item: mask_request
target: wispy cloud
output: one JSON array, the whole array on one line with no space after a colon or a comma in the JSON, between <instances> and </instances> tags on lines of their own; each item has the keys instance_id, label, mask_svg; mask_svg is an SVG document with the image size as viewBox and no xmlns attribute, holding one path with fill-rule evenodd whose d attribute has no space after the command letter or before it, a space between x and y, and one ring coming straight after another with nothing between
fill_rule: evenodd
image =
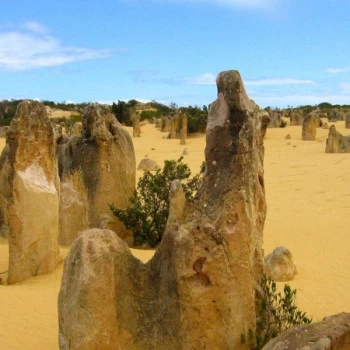
<instances>
[{"instance_id":1,"label":"wispy cloud","mask_svg":"<svg viewBox=\"0 0 350 350\"><path fill-rule=\"evenodd\" d=\"M26 21L28 22L24 22L21 26L22 28L31 32L44 35L48 34L48 30L45 26L38 22L34 21Z\"/></svg>"},{"instance_id":2,"label":"wispy cloud","mask_svg":"<svg viewBox=\"0 0 350 350\"><path fill-rule=\"evenodd\" d=\"M190 77L185 77L181 79L184 83L192 85L214 85L216 81L216 75L215 75L211 73L205 73L203 74L198 76Z\"/></svg>"},{"instance_id":3,"label":"wispy cloud","mask_svg":"<svg viewBox=\"0 0 350 350\"><path fill-rule=\"evenodd\" d=\"M141 69L139 70L133 70L128 72L128 73L132 78L135 83L143 83L152 81L156 81L155 77L160 73L159 71L151 69L147 69L143 70Z\"/></svg>"},{"instance_id":4,"label":"wispy cloud","mask_svg":"<svg viewBox=\"0 0 350 350\"><path fill-rule=\"evenodd\" d=\"M21 25L22 30L13 31L0 33L0 70L5 71L21 71L47 67L59 66L70 63L107 57L112 54L112 50L97 50L79 47L71 47L65 46L57 39L47 34L48 30L38 22L27 22Z\"/></svg>"},{"instance_id":5,"label":"wispy cloud","mask_svg":"<svg viewBox=\"0 0 350 350\"><path fill-rule=\"evenodd\" d=\"M137 70L129 71L129 75L130 73L133 77L134 76L151 77L156 75L159 74L159 71L150 69L145 69L147 70Z\"/></svg>"},{"instance_id":6,"label":"wispy cloud","mask_svg":"<svg viewBox=\"0 0 350 350\"><path fill-rule=\"evenodd\" d=\"M327 72L332 73L341 73L350 72L350 66L346 66L348 67L331 67L326 69Z\"/></svg>"},{"instance_id":7,"label":"wispy cloud","mask_svg":"<svg viewBox=\"0 0 350 350\"><path fill-rule=\"evenodd\" d=\"M316 85L316 84L313 80L307 79L284 78L283 78L271 78L267 79L249 80L245 80L245 85L250 86L272 86L291 85Z\"/></svg>"}]
</instances>

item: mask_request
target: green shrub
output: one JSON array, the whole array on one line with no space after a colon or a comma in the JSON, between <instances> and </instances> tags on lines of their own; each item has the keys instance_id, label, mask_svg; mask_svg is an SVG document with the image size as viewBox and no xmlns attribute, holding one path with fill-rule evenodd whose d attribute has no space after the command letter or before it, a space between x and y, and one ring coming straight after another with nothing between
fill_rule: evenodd
<instances>
[{"instance_id":1,"label":"green shrub","mask_svg":"<svg viewBox=\"0 0 350 350\"><path fill-rule=\"evenodd\" d=\"M283 294L277 291L275 282L264 275L260 284L261 290L257 292L256 298L258 301L257 310L261 311L257 314L256 325L256 333L254 334L252 330L249 330L248 339L252 349L261 349L270 340L276 337L286 330L293 326L302 324L311 323L312 319L307 317L305 312L299 310L295 303L296 299L296 290L291 288L288 284L284 285ZM241 334L241 342L245 343L247 340L246 334Z\"/></svg>"},{"instance_id":2,"label":"green shrub","mask_svg":"<svg viewBox=\"0 0 350 350\"><path fill-rule=\"evenodd\" d=\"M143 110L140 115L140 119L141 121L146 120L152 120L154 118L160 118L161 116L161 112L157 110Z\"/></svg>"},{"instance_id":3,"label":"green shrub","mask_svg":"<svg viewBox=\"0 0 350 350\"><path fill-rule=\"evenodd\" d=\"M171 182L176 179L183 180L182 185L185 196L187 200L192 200L195 193L198 189L200 184L201 178L199 173L191 179L191 172L187 164L183 163L183 156L176 160L165 160L163 169L158 170L154 173L147 171L144 174L139 180L137 187L130 201L130 206L125 209L120 209L111 204L110 207L114 215L122 221L128 229L130 229L133 233L135 245L140 245L147 244L151 247L157 246L161 241L165 228L169 212L169 191Z\"/></svg>"},{"instance_id":4,"label":"green shrub","mask_svg":"<svg viewBox=\"0 0 350 350\"><path fill-rule=\"evenodd\" d=\"M288 124L287 121L286 121L282 119L281 118L281 122L279 127L281 128L285 128L287 125Z\"/></svg>"}]
</instances>

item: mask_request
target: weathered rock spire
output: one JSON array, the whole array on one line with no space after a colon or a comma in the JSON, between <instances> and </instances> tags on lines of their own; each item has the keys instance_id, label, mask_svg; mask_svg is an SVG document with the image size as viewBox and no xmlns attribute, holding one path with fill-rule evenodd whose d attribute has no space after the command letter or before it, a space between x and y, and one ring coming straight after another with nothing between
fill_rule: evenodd
<instances>
[{"instance_id":1,"label":"weathered rock spire","mask_svg":"<svg viewBox=\"0 0 350 350\"><path fill-rule=\"evenodd\" d=\"M202 186L193 204L184 203L181 199L181 188L174 182L172 191L171 213L163 239L153 259L148 264L143 264L132 256L127 246L110 231L92 230L83 232L75 242L66 260L59 299L60 348L65 349L76 348L147 349L249 349L249 344L241 344L241 336L255 329L256 316L255 303L255 290L262 273L262 235L266 211L263 172L263 138L269 118L246 94L240 75L236 70L219 73L217 80L218 98L210 107L207 132L207 144L205 152L207 167Z\"/></svg>"},{"instance_id":2,"label":"weathered rock spire","mask_svg":"<svg viewBox=\"0 0 350 350\"><path fill-rule=\"evenodd\" d=\"M7 133L7 144L2 156L1 173L2 210L9 228L9 260L8 283L16 283L35 275L52 272L59 262L58 235L59 215L58 211L59 205L59 182L55 150L56 145L54 129L47 115L45 106L36 101L24 101L19 104L14 118Z\"/></svg>"}]
</instances>

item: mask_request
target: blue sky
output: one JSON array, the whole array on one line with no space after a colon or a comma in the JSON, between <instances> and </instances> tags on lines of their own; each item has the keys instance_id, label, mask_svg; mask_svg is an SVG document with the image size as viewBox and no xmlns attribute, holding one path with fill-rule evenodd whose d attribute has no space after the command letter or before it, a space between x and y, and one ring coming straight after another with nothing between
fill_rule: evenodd
<instances>
[{"instance_id":1,"label":"blue sky","mask_svg":"<svg viewBox=\"0 0 350 350\"><path fill-rule=\"evenodd\" d=\"M165 104L175 102L179 105L209 105L216 97L215 79L220 70L239 69L249 95L261 106L283 107L328 102L335 104L350 104L350 0L101 0L2 0L0 15L0 99L21 98L62 101L110 103L114 101L134 99L145 101L155 100Z\"/></svg>"}]
</instances>

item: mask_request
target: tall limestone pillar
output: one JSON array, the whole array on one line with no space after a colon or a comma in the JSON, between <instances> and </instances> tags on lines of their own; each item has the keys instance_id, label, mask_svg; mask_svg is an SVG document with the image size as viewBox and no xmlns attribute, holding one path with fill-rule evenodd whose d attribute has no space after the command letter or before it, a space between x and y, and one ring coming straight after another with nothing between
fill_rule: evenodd
<instances>
[{"instance_id":1,"label":"tall limestone pillar","mask_svg":"<svg viewBox=\"0 0 350 350\"><path fill-rule=\"evenodd\" d=\"M184 202L180 184L172 183L170 213L162 242L150 262L143 264L131 255L128 247L109 230L89 230L82 233L74 243L65 263L59 299L59 337L61 349L83 348L88 349L100 348L137 350L166 349L172 350L209 349L249 349L250 345L241 343L241 336L255 330L256 324L256 310L255 289L259 287L263 266L263 230L266 212L263 163L264 153L263 139L269 119L268 114L247 97L240 75L237 71L225 71L217 76L218 97L211 105L209 113L205 154L206 170L201 187L193 203Z\"/></svg>"},{"instance_id":2,"label":"tall limestone pillar","mask_svg":"<svg viewBox=\"0 0 350 350\"><path fill-rule=\"evenodd\" d=\"M11 123L7 136L7 141L1 177L8 180L1 182L2 190L6 195L7 206L6 211L9 229L9 260L8 283L15 283L39 274L49 273L54 270L59 261L58 235L59 227L59 182L55 149L55 139L54 130L48 117L44 105L35 101L26 101L19 104L14 118Z\"/></svg>"}]
</instances>

